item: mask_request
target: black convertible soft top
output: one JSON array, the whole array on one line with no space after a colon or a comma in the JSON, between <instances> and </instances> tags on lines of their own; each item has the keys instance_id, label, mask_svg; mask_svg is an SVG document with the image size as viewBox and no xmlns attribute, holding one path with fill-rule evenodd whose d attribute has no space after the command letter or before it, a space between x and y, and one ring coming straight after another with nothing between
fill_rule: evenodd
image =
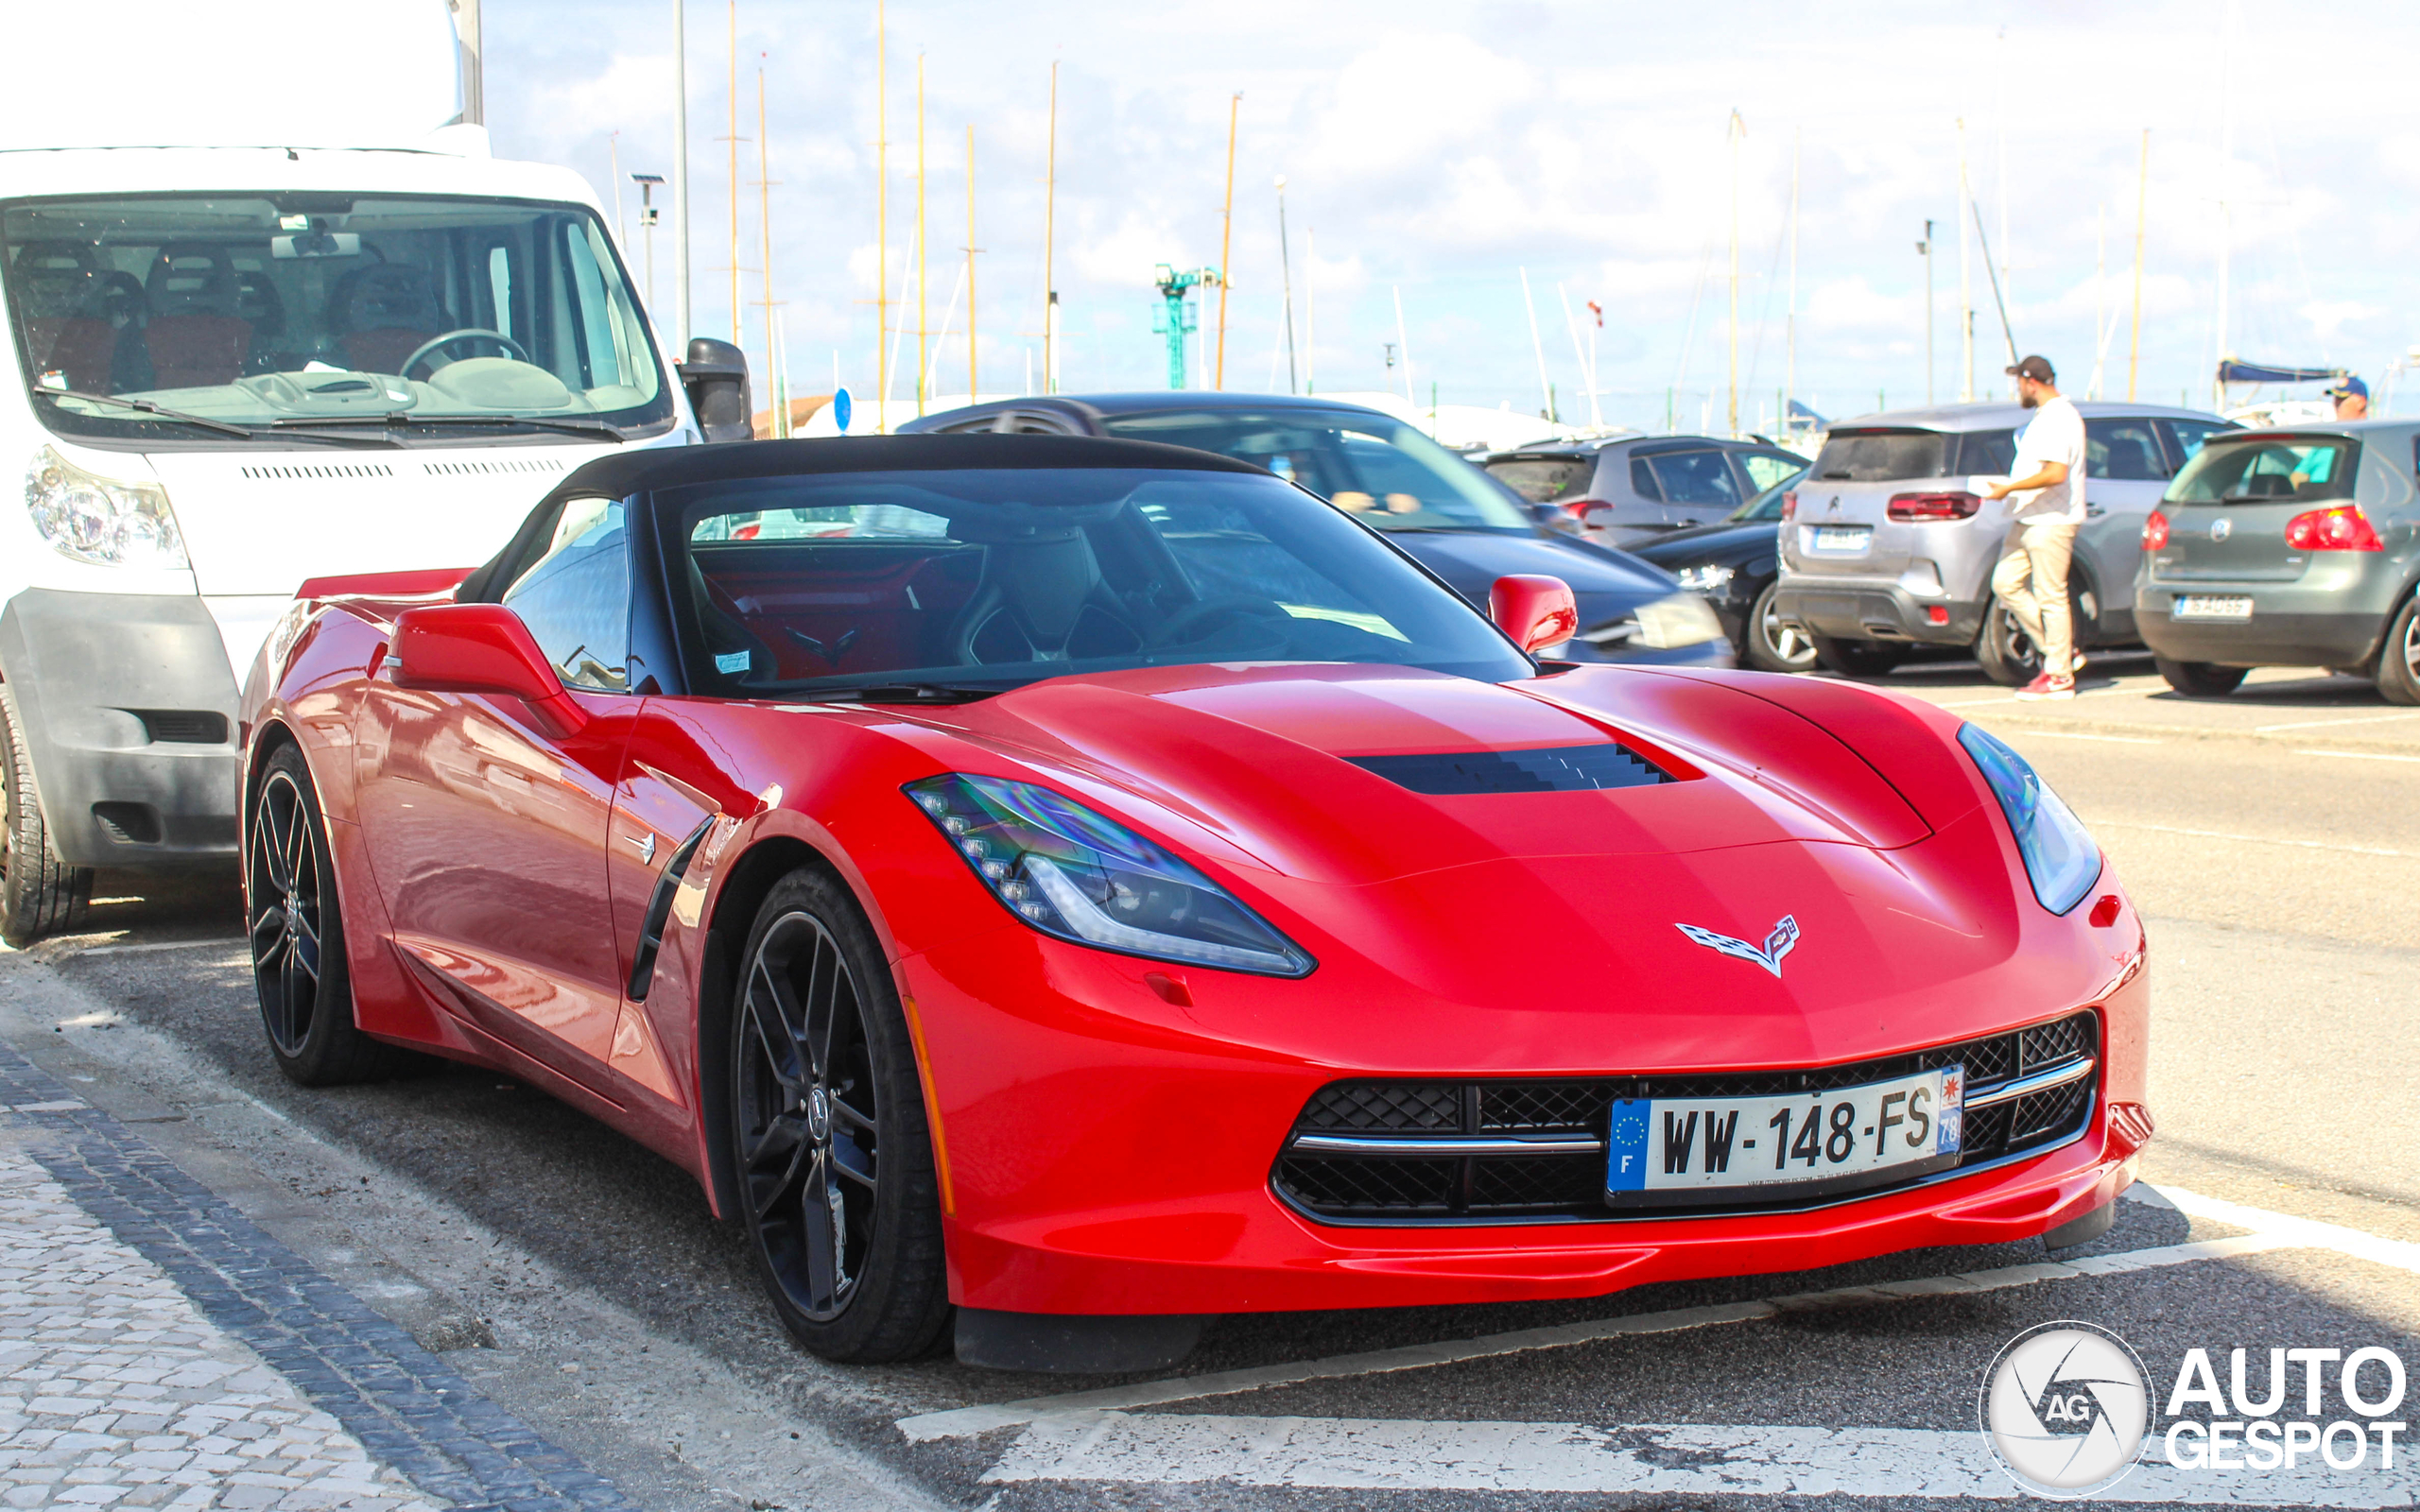
<instances>
[{"instance_id":1,"label":"black convertible soft top","mask_svg":"<svg viewBox=\"0 0 2420 1512\"><path fill-rule=\"evenodd\" d=\"M1266 469L1218 454L1162 443L1095 438L984 434L918 434L667 446L613 454L592 460L568 474L547 493L499 554L468 576L457 591L458 602L489 601L501 562L516 558L553 505L569 497L614 498L700 483L844 472L981 470L1137 469L1265 474Z\"/></svg>"}]
</instances>

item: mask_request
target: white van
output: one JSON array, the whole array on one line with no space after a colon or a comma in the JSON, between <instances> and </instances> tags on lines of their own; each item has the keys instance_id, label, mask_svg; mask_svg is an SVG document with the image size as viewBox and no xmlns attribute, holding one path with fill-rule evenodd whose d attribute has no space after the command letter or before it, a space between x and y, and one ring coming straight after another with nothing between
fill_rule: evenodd
<instances>
[{"instance_id":1,"label":"white van","mask_svg":"<svg viewBox=\"0 0 2420 1512\"><path fill-rule=\"evenodd\" d=\"M0 778L7 802L0 853L0 935L13 941L73 926L85 910L94 868L233 862L238 850L238 683L305 578L474 566L498 549L539 496L581 462L609 452L700 438L674 369L660 352L590 188L570 170L489 159L483 128L462 124L454 35L442 0L351 0L343 9L264 1L242 8L245 90L220 89L230 9L135 3L12 22L12 99L0 104L0 276L10 360L0 364L0 475L22 471L24 507L0 506Z\"/></svg>"}]
</instances>

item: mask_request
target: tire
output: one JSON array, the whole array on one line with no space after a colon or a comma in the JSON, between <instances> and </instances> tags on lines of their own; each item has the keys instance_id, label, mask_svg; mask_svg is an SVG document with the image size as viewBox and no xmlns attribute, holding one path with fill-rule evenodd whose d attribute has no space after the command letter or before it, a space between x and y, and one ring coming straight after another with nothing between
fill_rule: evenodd
<instances>
[{"instance_id":1,"label":"tire","mask_svg":"<svg viewBox=\"0 0 2420 1512\"><path fill-rule=\"evenodd\" d=\"M93 868L67 865L58 856L48 832L26 747L11 699L0 695L0 939L20 947L43 936L77 928L87 916L94 877Z\"/></svg>"},{"instance_id":2,"label":"tire","mask_svg":"<svg viewBox=\"0 0 2420 1512\"><path fill-rule=\"evenodd\" d=\"M1780 621L1775 606L1778 585L1777 577L1757 594L1746 615L1740 650L1750 666L1769 672L1792 673L1811 671L1818 663L1814 641L1802 629Z\"/></svg>"},{"instance_id":3,"label":"tire","mask_svg":"<svg viewBox=\"0 0 2420 1512\"><path fill-rule=\"evenodd\" d=\"M307 764L300 749L288 744L275 752L266 765L249 808L243 868L246 913L256 990L269 1050L283 1074L301 1086L324 1087L380 1079L423 1068L428 1057L372 1039L355 1025L337 888L322 815Z\"/></svg>"},{"instance_id":4,"label":"tire","mask_svg":"<svg viewBox=\"0 0 2420 1512\"><path fill-rule=\"evenodd\" d=\"M2172 690L2188 697L2222 697L2232 693L2242 681L2248 669L2205 663L2175 662L2154 654L2155 667Z\"/></svg>"},{"instance_id":5,"label":"tire","mask_svg":"<svg viewBox=\"0 0 2420 1512\"><path fill-rule=\"evenodd\" d=\"M1841 640L1810 633L1808 638L1816 660L1825 668L1841 676L1858 678L1886 676L1907 659L1909 648L1895 644L1857 640Z\"/></svg>"},{"instance_id":6,"label":"tire","mask_svg":"<svg viewBox=\"0 0 2420 1512\"><path fill-rule=\"evenodd\" d=\"M929 1355L946 1340L954 1314L948 1299L938 1184L918 1068L888 964L856 902L840 883L820 870L802 868L777 883L759 910L743 954L731 1013L729 1140L750 1247L768 1296L789 1332L810 1351L837 1363L889 1363Z\"/></svg>"},{"instance_id":7,"label":"tire","mask_svg":"<svg viewBox=\"0 0 2420 1512\"><path fill-rule=\"evenodd\" d=\"M1987 605L1982 630L1979 633L1973 653L1988 679L2007 687L2024 687L2043 671L2041 650L2014 615L1995 596ZM2072 650L2080 656L2084 649L2082 632L2095 622L2087 615L2083 597L2070 582L2070 617Z\"/></svg>"},{"instance_id":8,"label":"tire","mask_svg":"<svg viewBox=\"0 0 2420 1512\"><path fill-rule=\"evenodd\" d=\"M2389 702L2400 705L2420 705L2420 597L2408 598L2393 620L2378 659L2377 683L2382 696Z\"/></svg>"}]
</instances>

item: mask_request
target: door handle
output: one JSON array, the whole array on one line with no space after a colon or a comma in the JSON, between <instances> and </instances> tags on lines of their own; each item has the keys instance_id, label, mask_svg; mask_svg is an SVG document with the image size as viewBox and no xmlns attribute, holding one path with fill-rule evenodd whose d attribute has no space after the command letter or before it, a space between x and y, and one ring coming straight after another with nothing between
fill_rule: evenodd
<instances>
[{"instance_id":1,"label":"door handle","mask_svg":"<svg viewBox=\"0 0 2420 1512\"><path fill-rule=\"evenodd\" d=\"M2087 519L2096 519L2103 517L2107 512L2103 507L2087 502L2086 508Z\"/></svg>"}]
</instances>

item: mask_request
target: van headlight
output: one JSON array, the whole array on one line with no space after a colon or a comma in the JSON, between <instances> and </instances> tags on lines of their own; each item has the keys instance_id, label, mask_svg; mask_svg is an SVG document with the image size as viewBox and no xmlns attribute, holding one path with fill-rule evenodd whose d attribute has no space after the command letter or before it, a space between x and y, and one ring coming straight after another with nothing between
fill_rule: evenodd
<instances>
[{"instance_id":1,"label":"van headlight","mask_svg":"<svg viewBox=\"0 0 2420 1512\"><path fill-rule=\"evenodd\" d=\"M977 776L947 774L907 785L906 792L942 831L988 888L1020 921L1046 934L1102 949L1175 962L1281 976L1303 976L1314 968L1312 959L1216 883L1167 850L1070 799L1038 785Z\"/></svg>"},{"instance_id":2,"label":"van headlight","mask_svg":"<svg viewBox=\"0 0 2420 1512\"><path fill-rule=\"evenodd\" d=\"M1679 648L1719 639L1724 634L1720 620L1703 599L1694 593L1684 592L1640 605L1634 612L1638 627L1631 639L1634 644L1660 649Z\"/></svg>"},{"instance_id":3,"label":"van headlight","mask_svg":"<svg viewBox=\"0 0 2420 1512\"><path fill-rule=\"evenodd\" d=\"M2083 826L2023 757L2003 742L1970 723L1961 729L1959 737L1992 789L2013 832L2039 902L2053 914L2067 914L2089 891L2102 869L2101 852Z\"/></svg>"},{"instance_id":4,"label":"van headlight","mask_svg":"<svg viewBox=\"0 0 2420 1512\"><path fill-rule=\"evenodd\" d=\"M26 474L26 502L37 530L60 553L75 560L105 566L181 570L189 567L186 550L166 493L156 484L124 482L96 476L69 462L46 445L36 454Z\"/></svg>"}]
</instances>

